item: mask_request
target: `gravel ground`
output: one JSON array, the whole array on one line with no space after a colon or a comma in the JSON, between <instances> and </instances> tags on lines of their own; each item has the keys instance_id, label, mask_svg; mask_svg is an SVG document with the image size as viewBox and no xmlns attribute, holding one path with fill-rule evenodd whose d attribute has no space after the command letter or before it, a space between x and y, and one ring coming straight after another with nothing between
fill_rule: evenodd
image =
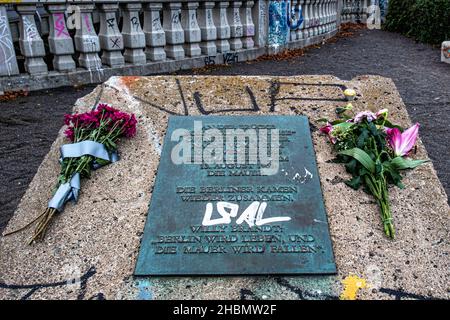
<instances>
[{"instance_id":1,"label":"gravel ground","mask_svg":"<svg viewBox=\"0 0 450 320\"><path fill-rule=\"evenodd\" d=\"M27 96L22 96L10 101L0 103L0 223L0 232L2 231L13 214L19 202L36 172L44 157L48 152L57 135L59 130L63 124L63 115L71 111L76 100L92 91L95 86L88 86L81 88L61 88L50 90L32 92Z\"/></svg>"},{"instance_id":2,"label":"gravel ground","mask_svg":"<svg viewBox=\"0 0 450 320\"><path fill-rule=\"evenodd\" d=\"M348 80L363 74L374 74L392 78L395 82L412 119L421 123L421 136L448 195L450 195L450 149L446 143L450 132L450 66L440 62L440 50L430 46L416 43L412 40L398 34L375 30L360 30L349 37L340 37L335 41L331 41L318 48L309 49L304 55L281 60L262 60L237 64L230 66L181 72L178 74L231 75L278 75L329 74ZM91 92L93 85L81 88L61 88L30 93L27 97L20 97L14 100L0 103L0 185L0 233L14 211L43 158L48 151L62 124L62 115L70 111L77 98Z\"/></svg>"}]
</instances>

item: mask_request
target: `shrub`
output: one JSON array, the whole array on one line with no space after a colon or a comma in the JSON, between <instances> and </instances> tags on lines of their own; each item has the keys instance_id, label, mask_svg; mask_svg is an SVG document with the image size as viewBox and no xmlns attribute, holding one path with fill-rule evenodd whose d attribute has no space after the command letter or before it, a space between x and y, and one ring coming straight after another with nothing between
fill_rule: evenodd
<instances>
[{"instance_id":1,"label":"shrub","mask_svg":"<svg viewBox=\"0 0 450 320\"><path fill-rule=\"evenodd\" d=\"M389 31L398 32L414 38L421 42L435 44L439 44L443 41L450 40L450 0L390 0L388 12L384 28Z\"/></svg>"}]
</instances>

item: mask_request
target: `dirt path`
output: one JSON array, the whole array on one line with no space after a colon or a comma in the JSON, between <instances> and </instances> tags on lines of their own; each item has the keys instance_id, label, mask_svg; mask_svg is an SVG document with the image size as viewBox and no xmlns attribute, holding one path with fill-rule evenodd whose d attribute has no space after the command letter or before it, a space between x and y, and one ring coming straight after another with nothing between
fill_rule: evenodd
<instances>
[{"instance_id":1,"label":"dirt path","mask_svg":"<svg viewBox=\"0 0 450 320\"><path fill-rule=\"evenodd\" d=\"M440 62L440 50L416 42L397 34L380 31L360 30L350 37L337 39L318 48L308 50L305 55L283 60L265 60L238 64L228 67L221 67L193 71L197 74L228 75L278 75L331 74L343 79L350 79L363 74L378 74L394 80L413 120L422 123L421 136L448 195L450 194L450 151L447 140L450 135L450 66ZM63 114L70 111L76 100L91 91L93 86L81 88L62 88L31 93L26 97L21 97L9 102L0 102L0 203L0 233L14 212L16 207L43 158L48 151L62 124ZM192 70L178 73L191 74Z\"/></svg>"},{"instance_id":2,"label":"dirt path","mask_svg":"<svg viewBox=\"0 0 450 320\"><path fill-rule=\"evenodd\" d=\"M80 89L68 88L63 88L34 92L25 97L23 96L11 101L0 102L0 224L0 232L4 229L42 161L56 137L59 130L63 124L63 115L71 111L76 100L92 91L95 86L88 86Z\"/></svg>"}]
</instances>

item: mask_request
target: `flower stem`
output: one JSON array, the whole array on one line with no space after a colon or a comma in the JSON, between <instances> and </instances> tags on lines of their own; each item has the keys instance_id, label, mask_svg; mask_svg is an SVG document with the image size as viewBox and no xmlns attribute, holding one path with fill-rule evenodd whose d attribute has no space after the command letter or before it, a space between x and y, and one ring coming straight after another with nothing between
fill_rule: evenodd
<instances>
[{"instance_id":1,"label":"flower stem","mask_svg":"<svg viewBox=\"0 0 450 320\"><path fill-rule=\"evenodd\" d=\"M34 241L41 240L44 238L45 234L50 222L57 211L56 209L52 208L47 208L44 213L39 219L33 236L29 242L28 244L32 244Z\"/></svg>"},{"instance_id":2,"label":"flower stem","mask_svg":"<svg viewBox=\"0 0 450 320\"><path fill-rule=\"evenodd\" d=\"M381 181L381 185L382 197L379 201L380 206L381 210L382 220L384 228L385 233L389 238L394 239L395 239L395 229L393 224L393 220L390 207L388 190L387 189L387 185L386 180L383 176L383 180Z\"/></svg>"},{"instance_id":3,"label":"flower stem","mask_svg":"<svg viewBox=\"0 0 450 320\"><path fill-rule=\"evenodd\" d=\"M395 231L389 202L389 198L386 179L383 174L376 176L366 176L365 181L370 190L372 194L377 200L378 204L380 208L384 231L389 238L394 239L395 237Z\"/></svg>"}]
</instances>

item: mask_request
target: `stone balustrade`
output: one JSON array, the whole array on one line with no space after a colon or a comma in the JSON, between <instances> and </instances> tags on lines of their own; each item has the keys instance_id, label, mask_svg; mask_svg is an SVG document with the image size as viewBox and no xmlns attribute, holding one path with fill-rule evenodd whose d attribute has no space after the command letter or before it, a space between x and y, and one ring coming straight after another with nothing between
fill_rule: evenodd
<instances>
[{"instance_id":1,"label":"stone balustrade","mask_svg":"<svg viewBox=\"0 0 450 320\"><path fill-rule=\"evenodd\" d=\"M328 0L277 0L284 5L285 11L272 18L269 8L272 1L266 0L221 1L169 0L126 1L62 0L37 1L21 0L16 3L0 4L0 91L24 89L31 90L69 85L101 82L113 75L140 75L168 72L214 64L231 63L253 59L263 54L272 53L269 33L271 23L289 24L285 37L277 49L302 47L320 42L336 33L339 26L339 19L345 22L362 20L366 1Z\"/></svg>"},{"instance_id":2,"label":"stone balustrade","mask_svg":"<svg viewBox=\"0 0 450 320\"><path fill-rule=\"evenodd\" d=\"M368 7L371 3L371 0L343 0L342 2L341 19L341 23L362 23L366 22L367 18Z\"/></svg>"},{"instance_id":3,"label":"stone balustrade","mask_svg":"<svg viewBox=\"0 0 450 320\"><path fill-rule=\"evenodd\" d=\"M292 0L292 6L295 17L295 21L297 22L302 18L298 15L302 14L303 23L293 32L291 29L290 41L301 40L306 40L321 35L336 31L338 27L337 19L338 15L338 0ZM311 43L307 43L308 46Z\"/></svg>"}]
</instances>

